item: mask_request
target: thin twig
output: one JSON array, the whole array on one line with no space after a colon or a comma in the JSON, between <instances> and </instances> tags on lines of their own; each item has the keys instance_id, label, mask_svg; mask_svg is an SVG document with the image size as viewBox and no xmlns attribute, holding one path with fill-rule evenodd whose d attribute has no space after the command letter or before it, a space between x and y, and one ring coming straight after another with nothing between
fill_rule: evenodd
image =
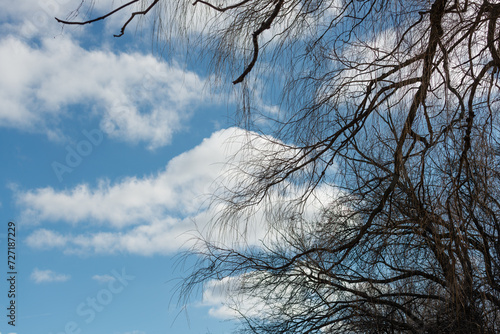
<instances>
[{"instance_id":1,"label":"thin twig","mask_svg":"<svg viewBox=\"0 0 500 334\"><path fill-rule=\"evenodd\" d=\"M159 1L160 0L155 0L147 9L143 11L133 12L130 17L121 28L120 34L116 35L113 36L115 37L121 37L124 33L127 26L133 19L136 15L144 15L148 13Z\"/></svg>"}]
</instances>

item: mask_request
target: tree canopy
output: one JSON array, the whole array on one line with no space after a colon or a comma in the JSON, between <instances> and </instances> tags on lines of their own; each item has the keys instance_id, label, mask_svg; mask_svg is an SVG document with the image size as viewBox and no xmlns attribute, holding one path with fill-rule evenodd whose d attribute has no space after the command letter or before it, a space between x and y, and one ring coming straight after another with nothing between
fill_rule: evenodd
<instances>
[{"instance_id":1,"label":"tree canopy","mask_svg":"<svg viewBox=\"0 0 500 334\"><path fill-rule=\"evenodd\" d=\"M185 283L185 289L214 280L235 280L234 291L244 297L233 305L243 320L241 330L258 333L495 333L500 331L500 181L499 104L500 31L497 25L500 15L500 3L483 0L388 1L336 0L148 1L135 0L116 9L139 3L142 9L131 14L118 35L125 33L126 26L138 16L154 16L158 34L170 37L167 42L193 43L208 60L220 80L241 86L243 111L251 118L260 111L254 99L259 88L277 94L279 110L273 113L261 111L266 118L265 128L259 136L259 123L249 121L247 128L253 131L248 140L249 153L237 164L216 203L223 206L213 227L229 229L256 215L256 207L265 212L257 218L265 222L270 236L255 244L204 240L194 251L201 261ZM322 202L313 216L305 214L311 201ZM259 312L248 312L245 303L258 307ZM82 25L105 17L78 23Z\"/></svg>"}]
</instances>

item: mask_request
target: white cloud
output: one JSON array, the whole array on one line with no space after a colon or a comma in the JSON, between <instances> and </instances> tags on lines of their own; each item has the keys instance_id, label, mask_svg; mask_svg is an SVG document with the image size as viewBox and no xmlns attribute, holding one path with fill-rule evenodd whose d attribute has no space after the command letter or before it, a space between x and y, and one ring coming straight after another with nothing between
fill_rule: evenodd
<instances>
[{"instance_id":1,"label":"white cloud","mask_svg":"<svg viewBox=\"0 0 500 334\"><path fill-rule=\"evenodd\" d=\"M61 27L53 17L67 14L77 5L74 1L62 0L25 0L8 3L9 5L2 6L2 10L0 13L0 29L4 32L16 34L26 38L31 38L37 36L44 36L60 34Z\"/></svg>"},{"instance_id":2,"label":"white cloud","mask_svg":"<svg viewBox=\"0 0 500 334\"><path fill-rule=\"evenodd\" d=\"M100 283L106 283L111 281L115 281L117 279L113 276L109 275L105 274L106 275L95 275L91 278L94 280Z\"/></svg>"},{"instance_id":3,"label":"white cloud","mask_svg":"<svg viewBox=\"0 0 500 334\"><path fill-rule=\"evenodd\" d=\"M176 157L169 162L165 169L153 175L127 178L114 183L102 180L95 188L84 183L70 190L57 190L51 187L26 191L14 190L17 203L22 213L21 221L58 222L69 223L74 226L73 233L64 233L51 230L47 225L32 232L27 239L27 243L32 247L40 249L59 248L68 253L111 253L124 252L144 255L173 253L190 242L196 229L195 222L201 230L210 220L212 214L207 211L208 197L216 187L215 181L220 174L226 157L234 154L241 143L232 146L223 144L231 137L244 135L242 130L233 128L216 132L195 148Z\"/></svg>"},{"instance_id":4,"label":"white cloud","mask_svg":"<svg viewBox=\"0 0 500 334\"><path fill-rule=\"evenodd\" d=\"M58 124L63 117L71 117L71 111L77 104L93 110L93 114L101 119L101 129L115 139L133 143L144 142L151 149L169 144L173 133L181 129L185 120L190 117L195 106L203 101L203 81L195 73L183 70L177 63L168 64L161 62L153 56L136 53L116 53L101 50L87 51L68 38L42 39L40 46L30 45L12 36L0 39L0 98L2 102L0 109L0 125L6 127L11 127L28 131L43 131L50 137L58 137Z\"/></svg>"},{"instance_id":5,"label":"white cloud","mask_svg":"<svg viewBox=\"0 0 500 334\"><path fill-rule=\"evenodd\" d=\"M104 14L128 1L122 0L109 2L107 1L93 1L83 2L80 0L23 0L9 3L9 6L3 6L0 16L0 29L4 32L18 35L18 36L30 39L37 37L53 37L59 35L63 32L79 35L88 30L88 26L64 26L56 21L55 17L65 20L74 21L84 21L92 18L96 18ZM118 33L120 28L129 16L131 12L140 8L141 4L134 4L126 11L116 14L104 21L107 34L114 34ZM93 25L99 25L103 23L98 22ZM129 25L132 31L133 25Z\"/></svg>"},{"instance_id":6,"label":"white cloud","mask_svg":"<svg viewBox=\"0 0 500 334\"><path fill-rule=\"evenodd\" d=\"M96 187L92 187L87 184L81 184L72 189L60 191L49 187L16 193L17 203L24 209L23 214L30 217L26 220L53 221L62 221L75 224L107 225L116 228L121 228L161 219L167 215L181 217L187 217L197 214L207 199L206 195L212 193L213 182L219 175L227 154L235 153L226 151L224 143L230 137L235 134L243 134L242 130L230 129L216 132L210 138L206 139L198 146L172 159L164 170L152 175L141 177L129 177L114 183L107 180L101 180Z\"/></svg>"},{"instance_id":7,"label":"white cloud","mask_svg":"<svg viewBox=\"0 0 500 334\"><path fill-rule=\"evenodd\" d=\"M223 163L230 157L234 158L233 162L237 164L242 147L249 135L257 146L268 145L265 158L250 150L244 150L257 166L275 154L289 154L285 151L272 154L273 145L240 129L233 128L216 132L196 147L172 159L164 169L154 174L142 177L129 177L113 183L107 180L101 181L95 186L81 184L71 189L59 190L49 187L25 191L13 189L17 204L21 210L20 222L33 222L44 223L43 227L32 232L27 239L28 246L41 249L58 248L67 253L87 254L112 253L129 253L142 255L171 254L186 246L192 246L196 236L202 233L205 238L231 243L242 241L233 237L244 232L247 238L245 242L255 244L264 238L269 239L277 236L268 229L264 211L265 203L257 207L252 221L242 221L240 226L225 229L223 234L210 230L211 219L224 210L223 203L209 208L209 199L222 184L232 189L231 182L239 182L250 176L243 174L231 174L221 177L229 167ZM332 199L323 188L312 197L305 212L312 218L323 204ZM74 232L58 232L49 228L47 222L71 224ZM280 198L270 198L274 205L280 205Z\"/></svg>"},{"instance_id":8,"label":"white cloud","mask_svg":"<svg viewBox=\"0 0 500 334\"><path fill-rule=\"evenodd\" d=\"M53 282L64 282L70 279L70 275L68 275L57 273L51 270L41 270L37 268L35 268L31 274L31 278L35 283L40 284L38 283Z\"/></svg>"},{"instance_id":9,"label":"white cloud","mask_svg":"<svg viewBox=\"0 0 500 334\"><path fill-rule=\"evenodd\" d=\"M34 233L29 236L27 240L30 245L35 248L42 248L40 249L51 247L62 247L68 242L68 238L56 232L44 229L39 229Z\"/></svg>"},{"instance_id":10,"label":"white cloud","mask_svg":"<svg viewBox=\"0 0 500 334\"><path fill-rule=\"evenodd\" d=\"M30 234L26 240L29 246L40 249L55 248L62 248L65 254L75 254L84 256L90 254L107 254L126 253L147 256L155 254L171 254L176 252L188 243L192 239L193 235L189 234L189 230L195 228L191 221L187 221L171 219L161 221L157 221L150 224L144 224L122 232L99 232L75 234L64 234L57 232L44 229L39 229ZM59 240L64 240L64 243L54 242L51 239L45 239L45 235L50 234L55 236Z\"/></svg>"},{"instance_id":11,"label":"white cloud","mask_svg":"<svg viewBox=\"0 0 500 334\"><path fill-rule=\"evenodd\" d=\"M267 311L268 307L263 300L262 295L251 295L242 291L241 288L245 280L244 275L240 276L229 276L219 280L212 280L207 282L203 287L203 291L202 302L197 306L209 307L208 314L216 318L223 319L231 319L240 318L242 314L247 317L257 317ZM262 292L268 294L269 292L263 289Z\"/></svg>"},{"instance_id":12,"label":"white cloud","mask_svg":"<svg viewBox=\"0 0 500 334\"><path fill-rule=\"evenodd\" d=\"M235 302L230 300L231 296L239 296L240 294L236 293L238 281L237 277L226 277L221 280L212 280L206 283L203 288L203 294L200 306L209 307L208 313L213 317L224 319L235 319L239 314L234 310L233 306Z\"/></svg>"}]
</instances>

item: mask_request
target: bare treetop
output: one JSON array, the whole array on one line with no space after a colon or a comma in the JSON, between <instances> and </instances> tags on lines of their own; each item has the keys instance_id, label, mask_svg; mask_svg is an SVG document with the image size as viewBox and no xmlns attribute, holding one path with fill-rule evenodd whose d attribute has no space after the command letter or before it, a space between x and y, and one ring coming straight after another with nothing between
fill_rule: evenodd
<instances>
[{"instance_id":1,"label":"bare treetop","mask_svg":"<svg viewBox=\"0 0 500 334\"><path fill-rule=\"evenodd\" d=\"M231 187L223 188L216 202L224 208L215 219L214 229L237 227L249 222L257 207L263 208L270 235L277 236L246 247L204 240L195 251L201 262L186 282L186 291L202 283L224 278L240 284L231 293L240 297L233 306L241 313L243 331L262 333L495 333L500 331L500 182L499 136L500 2L462 0L408 1L285 0L201 1L141 1L142 10L133 12L120 33L138 15L156 15L159 32L166 32L171 42L192 42L225 81L241 85L243 110L253 116L257 112L252 96L257 88L279 93L279 112L265 114L273 131L256 139L256 134L249 135L247 154L228 177ZM328 198L313 218L303 215L311 197ZM99 18L74 24L90 23L126 9L135 0ZM262 313L249 313L244 300L251 300Z\"/></svg>"}]
</instances>

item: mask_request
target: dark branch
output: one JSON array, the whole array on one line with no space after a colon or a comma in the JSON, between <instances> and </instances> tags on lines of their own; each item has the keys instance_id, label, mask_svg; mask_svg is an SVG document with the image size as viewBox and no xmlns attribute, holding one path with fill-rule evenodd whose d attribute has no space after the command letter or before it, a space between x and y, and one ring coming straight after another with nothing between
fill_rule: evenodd
<instances>
[{"instance_id":1,"label":"dark branch","mask_svg":"<svg viewBox=\"0 0 500 334\"><path fill-rule=\"evenodd\" d=\"M91 20L85 21L70 21L62 20L56 17L57 18L55 18L57 22L69 25L83 25L92 23L98 21L103 20L108 17L131 5L139 1L140 0L133 0L129 2L110 12L100 17Z\"/></svg>"},{"instance_id":2,"label":"dark branch","mask_svg":"<svg viewBox=\"0 0 500 334\"><path fill-rule=\"evenodd\" d=\"M237 79L233 81L233 84L237 84L242 82L246 76L253 68L258 58L259 50L258 37L266 30L270 29L271 25L274 20L278 15L281 8L283 4L284 0L280 0L276 5L270 17L261 24L261 27L252 34L252 40L254 49L253 56L252 60L241 75Z\"/></svg>"},{"instance_id":3,"label":"dark branch","mask_svg":"<svg viewBox=\"0 0 500 334\"><path fill-rule=\"evenodd\" d=\"M155 0L148 8L143 11L140 11L132 13L130 17L121 28L120 34L116 35L113 36L115 37L121 37L124 33L127 26L134 18L137 15L144 15L148 13L159 1L160 0Z\"/></svg>"},{"instance_id":4,"label":"dark branch","mask_svg":"<svg viewBox=\"0 0 500 334\"><path fill-rule=\"evenodd\" d=\"M141 0L133 0L129 2L106 14L97 18L85 21L70 21L62 20L56 17L55 19L59 22L64 24L71 25L84 25L103 20L112 15L132 5ZM133 12L129 18L124 24L121 28L120 33L113 36L116 37L120 37L124 35L125 30L129 23L133 20L136 15L144 15L148 13L152 8L158 4L159 0L155 0L149 7L142 11Z\"/></svg>"},{"instance_id":5,"label":"dark branch","mask_svg":"<svg viewBox=\"0 0 500 334\"><path fill-rule=\"evenodd\" d=\"M198 2L199 3L203 4L219 12L225 12L225 11L237 8L253 0L244 0L236 4L230 6L224 7L219 7L215 6L208 2L201 0L197 0L191 5L195 6Z\"/></svg>"}]
</instances>

